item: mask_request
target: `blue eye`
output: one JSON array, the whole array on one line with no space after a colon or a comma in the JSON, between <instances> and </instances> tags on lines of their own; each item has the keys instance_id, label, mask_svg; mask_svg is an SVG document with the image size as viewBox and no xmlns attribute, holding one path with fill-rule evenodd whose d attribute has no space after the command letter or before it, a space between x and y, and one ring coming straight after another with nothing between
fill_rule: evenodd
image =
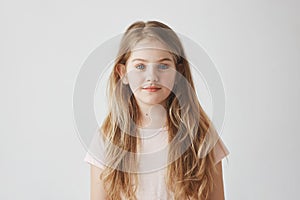
<instances>
[{"instance_id":1,"label":"blue eye","mask_svg":"<svg viewBox=\"0 0 300 200\"><path fill-rule=\"evenodd\" d=\"M158 65L159 69L165 70L169 68L169 66L164 64L160 64Z\"/></svg>"},{"instance_id":2,"label":"blue eye","mask_svg":"<svg viewBox=\"0 0 300 200\"><path fill-rule=\"evenodd\" d=\"M139 64L135 66L137 69L141 70L145 69L145 65L141 64Z\"/></svg>"}]
</instances>

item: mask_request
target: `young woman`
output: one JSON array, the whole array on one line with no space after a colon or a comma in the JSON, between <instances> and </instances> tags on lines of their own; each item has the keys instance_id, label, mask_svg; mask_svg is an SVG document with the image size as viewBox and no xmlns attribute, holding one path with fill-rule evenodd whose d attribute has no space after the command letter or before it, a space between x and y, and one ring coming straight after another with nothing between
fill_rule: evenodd
<instances>
[{"instance_id":1,"label":"young woman","mask_svg":"<svg viewBox=\"0 0 300 200\"><path fill-rule=\"evenodd\" d=\"M223 200L224 195L221 160L229 153L200 104L196 95L189 64L185 56L183 47L176 33L169 26L157 21L137 22L130 25L123 36L109 81L109 111L94 141L95 150L86 154L85 161L91 164L91 200L98 200L109 199L113 200L124 199L180 199Z\"/></svg>"}]
</instances>

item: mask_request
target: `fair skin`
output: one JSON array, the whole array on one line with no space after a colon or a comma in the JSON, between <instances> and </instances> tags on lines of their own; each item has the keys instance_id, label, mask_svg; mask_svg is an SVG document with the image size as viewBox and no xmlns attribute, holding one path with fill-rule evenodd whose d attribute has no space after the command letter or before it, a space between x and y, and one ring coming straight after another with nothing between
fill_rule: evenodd
<instances>
[{"instance_id":1,"label":"fair skin","mask_svg":"<svg viewBox=\"0 0 300 200\"><path fill-rule=\"evenodd\" d=\"M145 39L139 42L132 51L130 56L125 65L119 64L117 69L124 84L129 84L139 107L140 113L142 117L140 126L144 127L159 128L163 126L166 121L165 101L169 95L173 87L176 73L176 67L172 55L167 51L165 46L158 41Z\"/></svg>"},{"instance_id":2,"label":"fair skin","mask_svg":"<svg viewBox=\"0 0 300 200\"><path fill-rule=\"evenodd\" d=\"M175 81L176 69L175 63L171 54L167 51L165 46L159 42L151 40L141 40L135 47L125 65L119 64L116 69L122 79L122 84L129 84L130 87L138 104L142 118L140 126L145 127L155 128L164 126L166 121L165 101L172 89ZM105 200L106 198L102 180L100 179L101 169L95 166L91 165L91 200ZM218 173L213 175L215 187L214 191L209 196L208 200L224 200L224 196L222 168L222 162L218 162L216 166Z\"/></svg>"},{"instance_id":3,"label":"fair skin","mask_svg":"<svg viewBox=\"0 0 300 200\"><path fill-rule=\"evenodd\" d=\"M221 161L216 164L217 174L215 173L213 174L214 184L214 189L210 194L208 198L208 200L223 200L225 199L224 194L223 178L222 167L222 161Z\"/></svg>"},{"instance_id":4,"label":"fair skin","mask_svg":"<svg viewBox=\"0 0 300 200\"><path fill-rule=\"evenodd\" d=\"M105 200L106 198L106 196L104 188L103 182L100 178L100 174L102 173L102 169L99 168L93 165L90 165L90 200Z\"/></svg>"}]
</instances>

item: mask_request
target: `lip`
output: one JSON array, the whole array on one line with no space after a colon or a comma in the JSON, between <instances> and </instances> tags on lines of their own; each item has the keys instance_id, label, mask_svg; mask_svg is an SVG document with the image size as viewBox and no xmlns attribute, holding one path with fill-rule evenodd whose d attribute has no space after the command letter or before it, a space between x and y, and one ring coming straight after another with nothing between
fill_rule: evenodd
<instances>
[{"instance_id":1,"label":"lip","mask_svg":"<svg viewBox=\"0 0 300 200\"><path fill-rule=\"evenodd\" d=\"M155 92L161 89L160 87L156 86L146 86L148 87L144 87L141 89L151 92Z\"/></svg>"}]
</instances>

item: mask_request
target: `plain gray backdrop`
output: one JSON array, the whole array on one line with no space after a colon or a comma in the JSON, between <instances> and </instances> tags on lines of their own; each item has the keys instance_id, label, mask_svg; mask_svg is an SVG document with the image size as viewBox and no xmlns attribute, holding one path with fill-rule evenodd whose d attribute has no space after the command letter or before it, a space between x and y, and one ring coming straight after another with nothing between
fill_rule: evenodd
<instances>
[{"instance_id":1,"label":"plain gray backdrop","mask_svg":"<svg viewBox=\"0 0 300 200\"><path fill-rule=\"evenodd\" d=\"M89 165L83 162L85 151L77 135L73 121L72 98L73 88L82 63L95 48L108 39L124 31L127 26L137 20L159 20L167 24L177 31L191 38L203 47L214 62L222 78L226 94L226 118L222 134L222 138L230 152L228 160L223 162L225 193L227 200L278 200L299 198L300 174L299 147L300 75L300 1L259 0L199 1L163 1L159 0L145 1L92 1L66 0L42 1L0 0L1 42L1 63L0 80L1 95L0 186L0 199L15 200L25 199L36 200L68 199L77 200L85 200L89 198Z\"/></svg>"}]
</instances>

